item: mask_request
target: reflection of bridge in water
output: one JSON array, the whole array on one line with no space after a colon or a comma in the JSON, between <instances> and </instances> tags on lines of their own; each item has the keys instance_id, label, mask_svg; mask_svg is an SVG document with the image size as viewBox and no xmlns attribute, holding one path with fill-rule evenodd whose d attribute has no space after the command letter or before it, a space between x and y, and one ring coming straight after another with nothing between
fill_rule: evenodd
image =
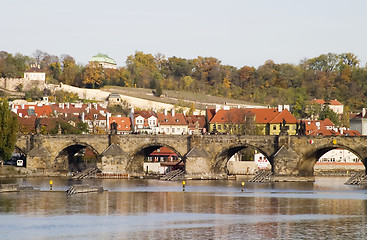
<instances>
[{"instance_id":1,"label":"reflection of bridge in water","mask_svg":"<svg viewBox=\"0 0 367 240\"><path fill-rule=\"evenodd\" d=\"M245 135L241 136L227 135L141 135L19 135L16 145L27 157L27 168L34 171L51 172L71 172L71 165L75 166L75 158L81 150L86 148L91 149L95 156L89 163L88 167L95 165L104 173L143 174L144 157L163 146L172 149L181 158L185 160L185 168L187 177L225 178L227 174L227 163L230 157L243 149L250 147L254 148L266 156L272 166L273 176L273 181L313 181L313 168L320 156L332 149L339 148L347 149L357 155L366 166L367 158L367 138L363 137L329 136L253 136Z\"/></svg>"}]
</instances>

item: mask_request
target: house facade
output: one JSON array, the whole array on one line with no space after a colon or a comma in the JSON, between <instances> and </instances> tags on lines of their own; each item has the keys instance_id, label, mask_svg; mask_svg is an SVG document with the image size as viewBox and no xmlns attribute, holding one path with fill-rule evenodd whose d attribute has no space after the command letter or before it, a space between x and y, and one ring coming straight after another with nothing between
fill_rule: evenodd
<instances>
[{"instance_id":1,"label":"house facade","mask_svg":"<svg viewBox=\"0 0 367 240\"><path fill-rule=\"evenodd\" d=\"M176 135L188 134L188 124L184 115L185 114L179 113L175 113L174 109L171 110L171 113L168 113L168 110L165 109L163 113L157 113L158 123L158 129L159 133L163 134Z\"/></svg>"},{"instance_id":2,"label":"house facade","mask_svg":"<svg viewBox=\"0 0 367 240\"><path fill-rule=\"evenodd\" d=\"M130 116L132 124L132 128L133 132L138 133L157 134L158 132L158 121L157 114L153 111L144 111L146 110L140 111L134 111L134 109L131 109Z\"/></svg>"}]
</instances>

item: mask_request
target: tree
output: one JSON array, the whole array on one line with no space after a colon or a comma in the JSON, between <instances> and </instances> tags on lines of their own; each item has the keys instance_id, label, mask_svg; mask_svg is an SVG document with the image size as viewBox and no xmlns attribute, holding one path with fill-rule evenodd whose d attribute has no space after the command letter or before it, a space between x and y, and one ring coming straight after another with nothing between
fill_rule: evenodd
<instances>
[{"instance_id":1,"label":"tree","mask_svg":"<svg viewBox=\"0 0 367 240\"><path fill-rule=\"evenodd\" d=\"M1 101L0 106L0 159L3 165L4 160L6 160L10 158L14 150L15 144L17 139L18 125L17 116L12 114L7 100L5 99Z\"/></svg>"},{"instance_id":2,"label":"tree","mask_svg":"<svg viewBox=\"0 0 367 240\"><path fill-rule=\"evenodd\" d=\"M323 119L329 118L335 125L339 126L340 124L339 118L337 113L336 113L327 105L325 105L322 110L319 117L320 120L325 120Z\"/></svg>"},{"instance_id":3,"label":"tree","mask_svg":"<svg viewBox=\"0 0 367 240\"><path fill-rule=\"evenodd\" d=\"M101 66L96 62L92 62L94 63L90 63L86 69L83 75L83 84L89 85L90 86L94 89L96 85L98 86L102 85L103 79L103 70Z\"/></svg>"},{"instance_id":4,"label":"tree","mask_svg":"<svg viewBox=\"0 0 367 240\"><path fill-rule=\"evenodd\" d=\"M162 94L163 93L161 84L159 81L156 86L155 96L156 95L158 97L160 97Z\"/></svg>"}]
</instances>

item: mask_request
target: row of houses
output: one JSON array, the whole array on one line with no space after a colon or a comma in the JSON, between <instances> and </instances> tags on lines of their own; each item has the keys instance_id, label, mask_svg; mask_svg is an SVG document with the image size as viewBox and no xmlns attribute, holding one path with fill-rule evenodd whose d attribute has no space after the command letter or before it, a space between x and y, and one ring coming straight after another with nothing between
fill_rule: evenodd
<instances>
[{"instance_id":1,"label":"row of houses","mask_svg":"<svg viewBox=\"0 0 367 240\"><path fill-rule=\"evenodd\" d=\"M40 119L42 126L47 130L55 128L56 120L60 121L64 121L75 127L80 121L86 124L90 133L108 133L111 129L111 124L115 122L116 134L140 133L138 134L165 134L174 135L197 134L246 134L279 135L283 128L289 136L299 134L300 125L304 124L305 128L304 134L309 135L348 135L352 136L359 135L359 131L342 128L337 128L329 119L321 120L298 120L293 116L289 110L289 106L278 106L278 108L226 108L206 109L206 115L187 115L177 112L173 108L171 111L165 110L159 112L148 110L142 110L136 111L132 108L130 114L126 117L119 115L114 116L108 111L107 107L96 103L47 103L49 102L35 103L20 102L11 104L12 112L18 116L23 133L34 131L34 128L36 119Z\"/></svg>"}]
</instances>

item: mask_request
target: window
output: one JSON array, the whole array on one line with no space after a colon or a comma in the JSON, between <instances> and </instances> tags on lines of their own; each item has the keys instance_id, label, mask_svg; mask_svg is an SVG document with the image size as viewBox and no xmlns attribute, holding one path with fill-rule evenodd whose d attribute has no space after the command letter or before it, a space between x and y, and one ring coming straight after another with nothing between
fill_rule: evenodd
<instances>
[{"instance_id":1,"label":"window","mask_svg":"<svg viewBox=\"0 0 367 240\"><path fill-rule=\"evenodd\" d=\"M172 133L175 133L175 128L172 128Z\"/></svg>"},{"instance_id":2,"label":"window","mask_svg":"<svg viewBox=\"0 0 367 240\"><path fill-rule=\"evenodd\" d=\"M221 130L221 125L218 125L218 130Z\"/></svg>"},{"instance_id":3,"label":"window","mask_svg":"<svg viewBox=\"0 0 367 240\"><path fill-rule=\"evenodd\" d=\"M277 128L277 126L275 124L273 127L273 130L276 130Z\"/></svg>"}]
</instances>

